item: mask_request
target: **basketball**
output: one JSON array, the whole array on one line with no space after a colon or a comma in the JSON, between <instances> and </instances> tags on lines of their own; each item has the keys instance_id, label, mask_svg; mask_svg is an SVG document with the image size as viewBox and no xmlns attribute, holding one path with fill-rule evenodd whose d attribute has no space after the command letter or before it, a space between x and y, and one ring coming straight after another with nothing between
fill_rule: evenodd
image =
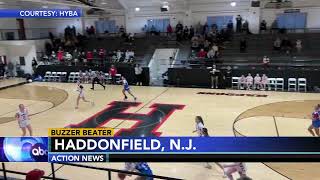
<instances>
[{"instance_id":1,"label":"basketball","mask_svg":"<svg viewBox=\"0 0 320 180\"><path fill-rule=\"evenodd\" d=\"M125 179L126 175L122 173L118 173L118 176L120 180L121 180Z\"/></svg>"}]
</instances>

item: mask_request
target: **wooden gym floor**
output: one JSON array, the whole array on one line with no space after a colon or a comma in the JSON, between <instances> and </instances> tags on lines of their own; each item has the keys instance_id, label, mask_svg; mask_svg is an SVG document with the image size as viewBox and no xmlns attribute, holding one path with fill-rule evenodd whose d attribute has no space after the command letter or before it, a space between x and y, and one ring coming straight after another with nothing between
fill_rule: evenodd
<instances>
[{"instance_id":1,"label":"wooden gym floor","mask_svg":"<svg viewBox=\"0 0 320 180\"><path fill-rule=\"evenodd\" d=\"M310 136L306 130L310 122L309 115L312 111L314 105L320 102L320 94L249 91L221 90L155 87L132 87L132 91L138 98L139 106L128 109L126 112L137 113L146 113L150 111L150 106L156 103L185 105L183 109L175 110L162 125L158 127L157 132L162 132L161 136L196 136L192 132L195 126L194 117L198 115L202 116L211 136ZM35 136L47 136L47 128L64 127L70 124L77 124L107 107L110 102L122 100L121 86L108 86L105 91L97 86L95 91L90 91L90 85L84 85L86 98L95 102L95 106L81 102L78 111L74 108L77 95L75 84L55 83L34 83L0 90L0 136L20 136L21 132L13 116L17 110L18 104L24 103L32 114L31 121ZM248 175L255 180L273 180L292 179L297 180L301 179L316 180L320 175L320 164L306 163L248 163ZM212 169L206 169L203 163L149 163L155 174L186 179L216 180L223 179L221 170L212 163ZM57 177L72 179L106 179L106 172L56 165ZM7 163L7 169L19 171L28 171L34 168L39 168L46 171L46 175L50 175L51 169L49 163ZM129 120L122 119L109 121L102 126L116 127L116 131L132 127L135 123ZM123 163L89 164L93 166L116 168L123 168ZM13 175L22 179L24 177ZM111 175L116 178L116 173Z\"/></svg>"}]
</instances>

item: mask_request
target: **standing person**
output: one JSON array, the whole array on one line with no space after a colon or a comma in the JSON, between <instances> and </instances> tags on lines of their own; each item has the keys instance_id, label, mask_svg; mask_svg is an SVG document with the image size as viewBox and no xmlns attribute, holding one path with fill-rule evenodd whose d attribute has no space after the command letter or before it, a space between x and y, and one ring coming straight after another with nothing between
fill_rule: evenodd
<instances>
[{"instance_id":1,"label":"standing person","mask_svg":"<svg viewBox=\"0 0 320 180\"><path fill-rule=\"evenodd\" d=\"M117 70L114 65L111 65L111 68L109 70L109 75L111 76L112 80L112 84L116 84L116 78Z\"/></svg>"},{"instance_id":2,"label":"standing person","mask_svg":"<svg viewBox=\"0 0 320 180\"><path fill-rule=\"evenodd\" d=\"M31 137L32 135L32 128L30 122L29 115L28 111L23 104L19 104L19 109L15 116L22 131L22 136L26 136L26 130L27 128Z\"/></svg>"},{"instance_id":3,"label":"standing person","mask_svg":"<svg viewBox=\"0 0 320 180\"><path fill-rule=\"evenodd\" d=\"M320 120L319 113L320 109L320 105L319 103L316 107L315 105L314 112L312 114L312 123L309 127L308 130L312 135L313 136L320 136L319 130L320 126ZM312 131L314 130L315 132Z\"/></svg>"},{"instance_id":4,"label":"standing person","mask_svg":"<svg viewBox=\"0 0 320 180\"><path fill-rule=\"evenodd\" d=\"M94 90L94 84L96 83L102 86L104 89L104 91L106 87L104 87L106 86L102 84L99 78L100 74L97 70L97 72L92 71L91 75L92 77L92 88L90 89Z\"/></svg>"},{"instance_id":5,"label":"standing person","mask_svg":"<svg viewBox=\"0 0 320 180\"><path fill-rule=\"evenodd\" d=\"M268 76L267 78L266 74L263 74L261 78L261 90L266 90L266 88L268 81Z\"/></svg>"},{"instance_id":6,"label":"standing person","mask_svg":"<svg viewBox=\"0 0 320 180\"><path fill-rule=\"evenodd\" d=\"M300 53L302 49L302 41L298 39L296 42L296 48L298 53Z\"/></svg>"},{"instance_id":7,"label":"standing person","mask_svg":"<svg viewBox=\"0 0 320 180\"><path fill-rule=\"evenodd\" d=\"M33 73L35 74L38 64L34 56L32 62Z\"/></svg>"},{"instance_id":8,"label":"standing person","mask_svg":"<svg viewBox=\"0 0 320 180\"><path fill-rule=\"evenodd\" d=\"M236 172L238 172L240 176L240 178L242 178L247 177L246 172L246 167L244 163L242 162L237 162L227 165L223 165L224 171L226 174L226 175L229 179L230 180L234 180L233 176L232 174Z\"/></svg>"},{"instance_id":9,"label":"standing person","mask_svg":"<svg viewBox=\"0 0 320 180\"><path fill-rule=\"evenodd\" d=\"M138 64L136 64L135 69L136 82L137 80L136 84L137 83L136 85L140 86L141 85L142 87L142 71L143 71L142 67Z\"/></svg>"},{"instance_id":10,"label":"standing person","mask_svg":"<svg viewBox=\"0 0 320 180\"><path fill-rule=\"evenodd\" d=\"M129 171L133 172L136 171L142 174L147 175L153 175L153 173L149 165L145 162L140 162L136 163L132 162L126 162L125 165L125 171ZM153 180L153 177L144 176L140 176L135 179L137 180ZM118 176L120 180L124 180L127 175L128 174L118 173Z\"/></svg>"},{"instance_id":11,"label":"standing person","mask_svg":"<svg viewBox=\"0 0 320 180\"><path fill-rule=\"evenodd\" d=\"M212 70L210 71L211 79L211 88L213 89L215 89L213 88L218 89L219 73L220 71L216 69L216 65L213 64L212 68L211 68Z\"/></svg>"},{"instance_id":12,"label":"standing person","mask_svg":"<svg viewBox=\"0 0 320 180\"><path fill-rule=\"evenodd\" d=\"M78 82L78 87L77 91L79 92L78 98L77 96L76 107L74 108L78 109L79 107L79 102L81 98L84 102L88 102L92 104L93 107L94 103L92 100L92 102L85 99L84 92L84 88L81 84L80 86L80 82Z\"/></svg>"},{"instance_id":13,"label":"standing person","mask_svg":"<svg viewBox=\"0 0 320 180\"><path fill-rule=\"evenodd\" d=\"M201 116L196 116L195 120L196 126L196 128L193 132L193 133L197 132L197 133L200 137L203 136L203 128L205 128L204 126L204 122Z\"/></svg>"},{"instance_id":14,"label":"standing person","mask_svg":"<svg viewBox=\"0 0 320 180\"><path fill-rule=\"evenodd\" d=\"M264 56L262 62L262 63L265 68L269 67L270 62L270 58L268 56Z\"/></svg>"},{"instance_id":15,"label":"standing person","mask_svg":"<svg viewBox=\"0 0 320 180\"><path fill-rule=\"evenodd\" d=\"M123 89L122 92L124 96L124 100L127 100L128 98L126 94L127 91L134 99L136 101L137 99L132 93L130 89L130 87L126 79L124 79L126 78L122 76L121 79L122 79L121 81L123 85Z\"/></svg>"},{"instance_id":16,"label":"standing person","mask_svg":"<svg viewBox=\"0 0 320 180\"><path fill-rule=\"evenodd\" d=\"M241 32L242 28L242 17L239 15L237 15L236 20L236 31L237 33Z\"/></svg>"}]
</instances>

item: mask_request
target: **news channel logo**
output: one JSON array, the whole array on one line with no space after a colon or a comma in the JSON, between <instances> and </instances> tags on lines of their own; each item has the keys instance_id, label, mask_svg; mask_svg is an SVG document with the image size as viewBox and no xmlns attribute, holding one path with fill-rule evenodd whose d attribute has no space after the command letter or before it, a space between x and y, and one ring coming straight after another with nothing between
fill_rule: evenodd
<instances>
[{"instance_id":1,"label":"news channel logo","mask_svg":"<svg viewBox=\"0 0 320 180\"><path fill-rule=\"evenodd\" d=\"M3 142L3 150L6 157L9 162L47 162L48 160L48 143L46 138L38 137L8 137L10 138L5 138Z\"/></svg>"}]
</instances>

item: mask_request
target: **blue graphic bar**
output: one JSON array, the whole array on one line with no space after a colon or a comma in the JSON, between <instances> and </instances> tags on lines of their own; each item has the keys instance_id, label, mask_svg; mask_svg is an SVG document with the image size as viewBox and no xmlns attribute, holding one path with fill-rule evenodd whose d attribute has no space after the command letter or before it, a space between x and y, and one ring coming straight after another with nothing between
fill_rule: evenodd
<instances>
[{"instance_id":1,"label":"blue graphic bar","mask_svg":"<svg viewBox=\"0 0 320 180\"><path fill-rule=\"evenodd\" d=\"M102 152L115 154L116 153L149 153L166 154L170 153L175 154L187 153L192 154L259 154L320 154L320 141L318 138L298 137L207 137L161 137L157 138L147 137L140 137L131 138L119 137L115 138L50 138L50 152Z\"/></svg>"},{"instance_id":2,"label":"blue graphic bar","mask_svg":"<svg viewBox=\"0 0 320 180\"><path fill-rule=\"evenodd\" d=\"M12 9L0 9L0 18L80 18L82 15L82 10L80 9L72 9L74 10L66 9L44 9L32 10Z\"/></svg>"},{"instance_id":3,"label":"blue graphic bar","mask_svg":"<svg viewBox=\"0 0 320 180\"><path fill-rule=\"evenodd\" d=\"M100 153L101 154L88 154L80 153L82 154L60 153L56 154L52 153L49 153L48 160L48 162L55 163L65 163L70 162L68 163L75 162L97 162L95 163L102 162L108 162L108 156L109 155Z\"/></svg>"}]
</instances>

